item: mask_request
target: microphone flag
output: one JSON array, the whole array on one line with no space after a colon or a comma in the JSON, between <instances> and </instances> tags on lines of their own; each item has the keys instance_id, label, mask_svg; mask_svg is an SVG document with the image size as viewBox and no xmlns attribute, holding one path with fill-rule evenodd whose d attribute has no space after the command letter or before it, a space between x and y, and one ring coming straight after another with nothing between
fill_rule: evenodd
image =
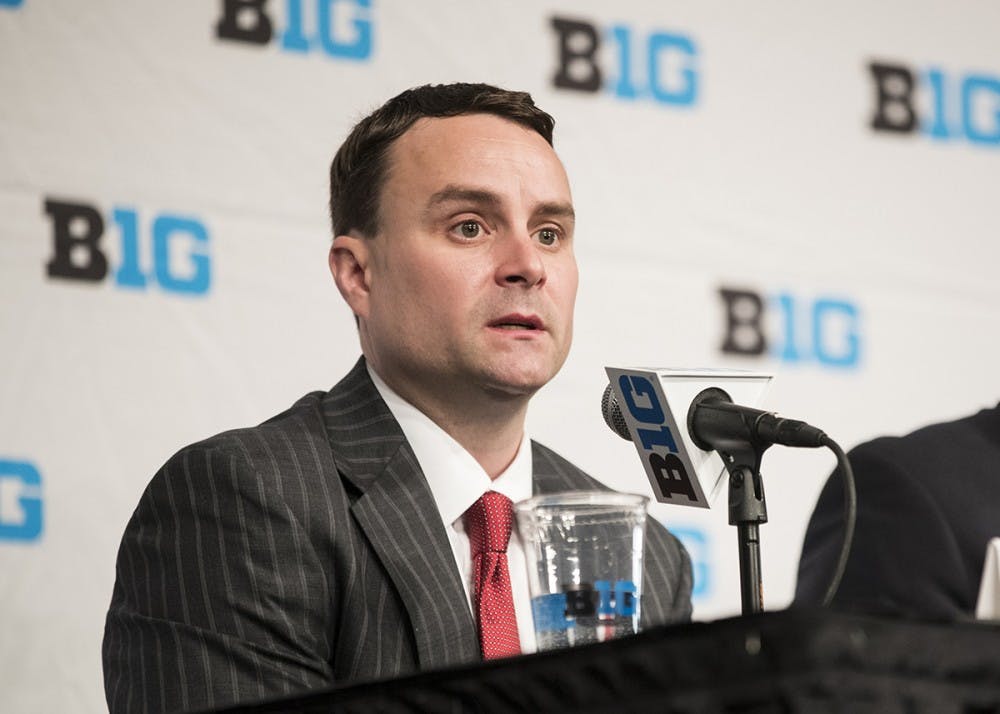
<instances>
[{"instance_id":1,"label":"microphone flag","mask_svg":"<svg viewBox=\"0 0 1000 714\"><path fill-rule=\"evenodd\" d=\"M602 404L605 421L619 435L632 441L642 462L657 502L708 509L720 491L726 471L719 454L715 450L705 451L694 444L688 429L688 413L694 399L706 388L715 387L724 390L735 403L755 407L760 404L773 378L771 374L729 369L627 368L605 367L610 382Z\"/></svg>"}]
</instances>

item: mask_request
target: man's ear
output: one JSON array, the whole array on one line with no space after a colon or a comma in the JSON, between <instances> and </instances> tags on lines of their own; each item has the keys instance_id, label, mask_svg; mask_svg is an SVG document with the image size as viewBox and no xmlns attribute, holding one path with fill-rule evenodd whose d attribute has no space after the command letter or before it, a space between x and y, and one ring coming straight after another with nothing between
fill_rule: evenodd
<instances>
[{"instance_id":1,"label":"man's ear","mask_svg":"<svg viewBox=\"0 0 1000 714\"><path fill-rule=\"evenodd\" d=\"M343 298L357 316L367 318L369 306L370 284L370 269L371 253L369 240L355 235L339 235L333 240L328 257L329 267L334 280Z\"/></svg>"}]
</instances>

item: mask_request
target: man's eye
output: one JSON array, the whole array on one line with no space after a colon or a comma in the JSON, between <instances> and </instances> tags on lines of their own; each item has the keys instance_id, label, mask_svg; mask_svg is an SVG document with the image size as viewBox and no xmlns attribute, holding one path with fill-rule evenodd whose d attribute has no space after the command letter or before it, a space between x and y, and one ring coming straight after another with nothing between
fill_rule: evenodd
<instances>
[{"instance_id":1,"label":"man's eye","mask_svg":"<svg viewBox=\"0 0 1000 714\"><path fill-rule=\"evenodd\" d=\"M475 221L466 221L460 224L459 229L462 236L466 238L477 238L481 233L482 229L479 223Z\"/></svg>"},{"instance_id":2,"label":"man's eye","mask_svg":"<svg viewBox=\"0 0 1000 714\"><path fill-rule=\"evenodd\" d=\"M549 229L543 229L538 232L538 240L542 245L549 246L553 245L558 242L558 234L555 230Z\"/></svg>"}]
</instances>

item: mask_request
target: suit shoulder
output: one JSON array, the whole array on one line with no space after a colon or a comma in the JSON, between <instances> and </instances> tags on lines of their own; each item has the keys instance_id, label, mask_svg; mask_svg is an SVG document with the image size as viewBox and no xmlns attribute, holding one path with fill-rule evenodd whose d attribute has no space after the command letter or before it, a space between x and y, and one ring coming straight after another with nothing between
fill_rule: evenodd
<instances>
[{"instance_id":1,"label":"suit shoulder","mask_svg":"<svg viewBox=\"0 0 1000 714\"><path fill-rule=\"evenodd\" d=\"M916 451L931 452L939 450L952 451L960 444L970 444L985 439L991 442L995 448L1000 449L1000 407L983 410L975 414L957 419L929 424L900 436L883 436L861 444L852 449L852 453L859 452L867 455L880 454L896 456Z\"/></svg>"},{"instance_id":2,"label":"suit shoulder","mask_svg":"<svg viewBox=\"0 0 1000 714\"><path fill-rule=\"evenodd\" d=\"M273 460L305 446L326 444L325 434L321 408L322 392L313 392L303 396L287 409L258 425L227 430L181 448L168 459L161 470L199 458L215 460L235 459L239 462L255 464L262 459Z\"/></svg>"},{"instance_id":3,"label":"suit shoulder","mask_svg":"<svg viewBox=\"0 0 1000 714\"><path fill-rule=\"evenodd\" d=\"M940 478L941 473L961 473L966 481L981 473L990 464L1000 458L1000 409L990 409L956 420L931 424L901 436L884 436L860 444L852 449L848 455L855 472L869 478L880 478L889 482L918 482L935 491L941 488L950 488L949 482Z\"/></svg>"}]
</instances>

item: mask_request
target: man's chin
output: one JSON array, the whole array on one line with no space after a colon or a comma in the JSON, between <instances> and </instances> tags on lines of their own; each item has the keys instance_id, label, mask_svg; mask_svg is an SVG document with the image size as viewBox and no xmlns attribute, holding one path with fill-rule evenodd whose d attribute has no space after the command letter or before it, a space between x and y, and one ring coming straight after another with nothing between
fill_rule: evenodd
<instances>
[{"instance_id":1,"label":"man's chin","mask_svg":"<svg viewBox=\"0 0 1000 714\"><path fill-rule=\"evenodd\" d=\"M525 400L531 398L543 385L536 386L520 385L514 385L507 383L495 383L486 385L484 391L493 399L497 401L508 401Z\"/></svg>"},{"instance_id":2,"label":"man's chin","mask_svg":"<svg viewBox=\"0 0 1000 714\"><path fill-rule=\"evenodd\" d=\"M483 383L487 392L498 398L522 399L531 397L549 382L555 373L543 372L514 372L506 370L501 370L486 375Z\"/></svg>"}]
</instances>

